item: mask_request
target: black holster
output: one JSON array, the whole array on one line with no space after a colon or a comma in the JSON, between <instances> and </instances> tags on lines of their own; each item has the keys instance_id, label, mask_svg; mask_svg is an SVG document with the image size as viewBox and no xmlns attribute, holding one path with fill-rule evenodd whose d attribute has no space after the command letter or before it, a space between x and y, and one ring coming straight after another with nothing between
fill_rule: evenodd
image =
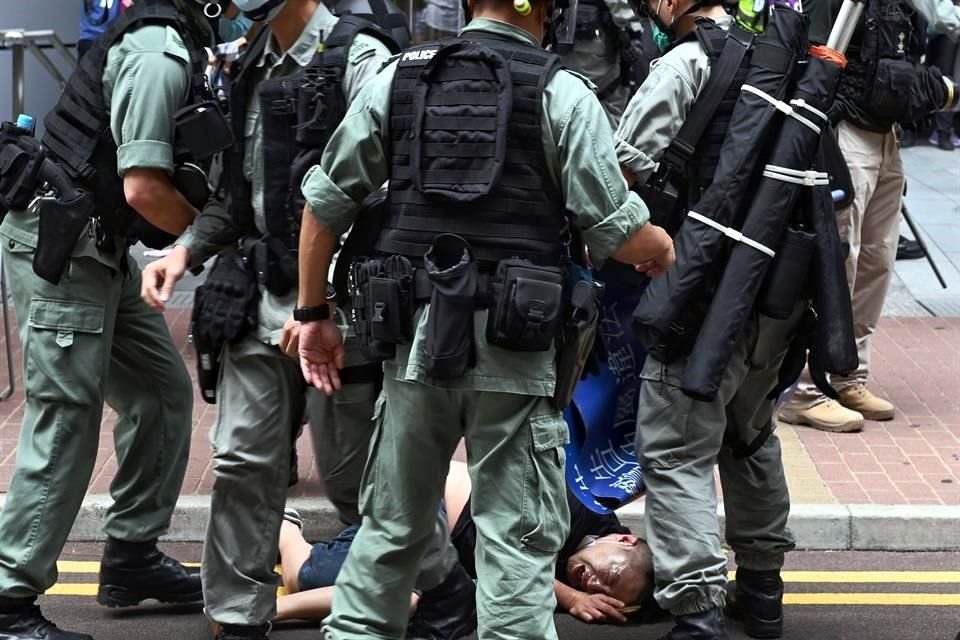
<instances>
[{"instance_id":1,"label":"black holster","mask_svg":"<svg viewBox=\"0 0 960 640\"><path fill-rule=\"evenodd\" d=\"M552 402L555 408L563 410L570 404L576 386L582 377L595 345L604 289L603 284L593 281L589 271L578 266L571 265L569 269L570 293L569 307L565 317L558 346L556 359L557 379Z\"/></svg>"},{"instance_id":2,"label":"black holster","mask_svg":"<svg viewBox=\"0 0 960 640\"><path fill-rule=\"evenodd\" d=\"M80 236L87 227L94 212L94 202L87 192L80 191L78 196L68 201L64 202L52 197L45 197L38 200L36 205L39 218L39 227L37 245L33 258L33 269L38 276L57 286Z\"/></svg>"},{"instance_id":3,"label":"black holster","mask_svg":"<svg viewBox=\"0 0 960 640\"><path fill-rule=\"evenodd\" d=\"M257 282L273 295L283 297L289 294L297 284L298 278L298 265L294 254L288 250L285 244L277 239L266 236L262 238L248 239L244 241L242 250L255 274Z\"/></svg>"},{"instance_id":4,"label":"black holster","mask_svg":"<svg viewBox=\"0 0 960 640\"><path fill-rule=\"evenodd\" d=\"M460 378L476 364L473 315L476 308L475 298L478 290L479 273L477 266L472 260L470 245L462 238L452 234L438 235L424 257L424 267L433 288L425 342L426 373L439 381Z\"/></svg>"},{"instance_id":5,"label":"black holster","mask_svg":"<svg viewBox=\"0 0 960 640\"><path fill-rule=\"evenodd\" d=\"M789 226L785 232L779 249L767 275L758 300L758 311L762 314L775 319L785 320L791 316L799 300L804 297L808 288L811 262L816 245L816 236L798 226Z\"/></svg>"},{"instance_id":6,"label":"black holster","mask_svg":"<svg viewBox=\"0 0 960 640\"><path fill-rule=\"evenodd\" d=\"M195 291L195 299L191 317L191 339L196 353L197 363L197 383L204 401L210 404L216 404L217 389L221 364L221 357L225 341L212 339L199 317L205 303L203 286Z\"/></svg>"}]
</instances>

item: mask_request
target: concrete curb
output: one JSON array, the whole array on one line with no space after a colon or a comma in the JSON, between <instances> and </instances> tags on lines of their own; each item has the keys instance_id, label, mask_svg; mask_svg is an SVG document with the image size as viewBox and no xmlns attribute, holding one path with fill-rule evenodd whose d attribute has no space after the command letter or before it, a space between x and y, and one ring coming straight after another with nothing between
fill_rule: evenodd
<instances>
[{"instance_id":1,"label":"concrete curb","mask_svg":"<svg viewBox=\"0 0 960 640\"><path fill-rule=\"evenodd\" d=\"M789 525L797 541L797 548L815 550L909 551L960 551L960 506L934 506L830 505L807 504L792 506ZM180 497L166 541L202 542L209 514L209 496L186 496ZM326 498L292 498L287 505L298 510L304 519L307 536L316 539L332 538L342 527L332 506ZM103 539L102 520L112 500L107 495L94 495L86 498L70 535L71 541L95 541ZM633 503L617 513L625 525L638 532L643 532L644 504ZM722 531L724 517L722 507L718 511Z\"/></svg>"}]
</instances>

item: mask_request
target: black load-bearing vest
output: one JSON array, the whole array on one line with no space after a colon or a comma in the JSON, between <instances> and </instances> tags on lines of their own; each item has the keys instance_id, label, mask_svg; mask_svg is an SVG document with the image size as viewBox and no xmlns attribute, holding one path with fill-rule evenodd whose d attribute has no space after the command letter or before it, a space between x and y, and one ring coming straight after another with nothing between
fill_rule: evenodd
<instances>
[{"instance_id":1,"label":"black load-bearing vest","mask_svg":"<svg viewBox=\"0 0 960 640\"><path fill-rule=\"evenodd\" d=\"M686 209L694 206L707 188L711 185L719 162L721 149L743 84L748 74L752 49L748 47L737 69L712 115L706 114L702 117L709 117L709 123L697 143L686 177ZM734 31L724 29L711 20L703 19L697 22L697 28L694 32L700 44L709 57L712 73L718 70L718 62L729 37L738 37L745 43L750 36L734 25L729 28ZM696 103L689 114L696 114Z\"/></svg>"},{"instance_id":2,"label":"black load-bearing vest","mask_svg":"<svg viewBox=\"0 0 960 640\"><path fill-rule=\"evenodd\" d=\"M206 61L202 48L195 42L185 17L176 10L172 3L153 0L140 0L110 25L81 60L66 85L57 103L44 119L45 131L42 142L58 164L80 185L93 195L101 222L110 232L130 238L127 232L140 216L125 201L122 178L117 175L117 146L110 128L110 116L104 96L102 78L109 49L127 33L146 25L161 25L173 27L182 38L191 56L191 87L183 106L196 103L207 98L204 70ZM182 150L175 150L175 154L182 154Z\"/></svg>"},{"instance_id":3,"label":"black load-bearing vest","mask_svg":"<svg viewBox=\"0 0 960 640\"><path fill-rule=\"evenodd\" d=\"M887 132L904 114L915 75L914 63L919 62L925 48L926 22L908 3L897 0L868 0L846 52L848 63L841 78L837 94L836 108L841 117L848 119L861 128L877 132Z\"/></svg>"},{"instance_id":4,"label":"black load-bearing vest","mask_svg":"<svg viewBox=\"0 0 960 640\"><path fill-rule=\"evenodd\" d=\"M308 169L319 163L325 146L348 109L342 86L350 48L358 34L365 33L377 38L395 54L399 48L386 30L367 20L353 15L346 15L340 18L307 67L287 76L277 77L258 83L252 82L250 71L258 62L270 36L269 28L262 29L230 73L234 80L230 95L231 122L234 132L234 144L225 157L230 212L236 228L249 237L259 235L255 225L251 183L243 175L244 157L246 152L245 127L250 99L260 100L264 175L264 211L268 239L280 242L287 252L295 253L298 246L301 214L305 202L299 187Z\"/></svg>"},{"instance_id":5,"label":"black load-bearing vest","mask_svg":"<svg viewBox=\"0 0 960 640\"><path fill-rule=\"evenodd\" d=\"M543 149L541 129L543 88L559 66L559 57L532 46L492 35L474 32L462 38L454 38L406 50L399 61L392 89L389 132L390 181L387 199L387 222L376 243L377 252L384 255L402 255L419 265L435 237L443 232L461 235L470 245L482 271L492 271L498 261L516 256L541 265L557 265L561 256L561 231L564 220L564 203L559 187L550 181Z\"/></svg>"}]
</instances>

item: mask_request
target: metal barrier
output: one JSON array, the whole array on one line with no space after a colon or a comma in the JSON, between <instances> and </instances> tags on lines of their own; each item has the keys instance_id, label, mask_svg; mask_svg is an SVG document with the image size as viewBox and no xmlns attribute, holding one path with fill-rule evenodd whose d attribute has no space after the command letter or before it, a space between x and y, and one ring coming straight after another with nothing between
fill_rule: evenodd
<instances>
[{"instance_id":1,"label":"metal barrier","mask_svg":"<svg viewBox=\"0 0 960 640\"><path fill-rule=\"evenodd\" d=\"M10 49L12 53L12 92L14 117L24 111L25 77L25 52L29 49L47 71L62 87L66 84L67 77L47 54L47 50L56 49L66 61L70 72L76 67L76 58L53 30L0 29L0 50ZM5 346L7 385L0 393L0 401L8 400L15 392L15 373L11 335L7 281L2 257L0 253L0 313L2 313L3 337Z\"/></svg>"},{"instance_id":2,"label":"metal barrier","mask_svg":"<svg viewBox=\"0 0 960 640\"><path fill-rule=\"evenodd\" d=\"M51 76L62 86L66 84L67 78L45 52L55 48L67 62L71 72L75 68L77 61L75 56L53 30L0 29L0 50L8 49L12 50L13 81L12 92L14 117L23 111L24 99L25 50L31 51Z\"/></svg>"}]
</instances>

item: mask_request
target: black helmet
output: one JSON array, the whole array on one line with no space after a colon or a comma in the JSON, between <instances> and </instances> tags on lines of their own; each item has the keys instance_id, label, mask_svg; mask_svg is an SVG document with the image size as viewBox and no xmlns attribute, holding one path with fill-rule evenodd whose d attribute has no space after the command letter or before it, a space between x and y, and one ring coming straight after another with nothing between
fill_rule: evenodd
<instances>
[{"instance_id":1,"label":"black helmet","mask_svg":"<svg viewBox=\"0 0 960 640\"><path fill-rule=\"evenodd\" d=\"M340 0L335 5L333 11L337 16L352 15L366 19L372 22L388 32L401 49L407 49L412 42L408 16L396 5L390 0Z\"/></svg>"}]
</instances>

